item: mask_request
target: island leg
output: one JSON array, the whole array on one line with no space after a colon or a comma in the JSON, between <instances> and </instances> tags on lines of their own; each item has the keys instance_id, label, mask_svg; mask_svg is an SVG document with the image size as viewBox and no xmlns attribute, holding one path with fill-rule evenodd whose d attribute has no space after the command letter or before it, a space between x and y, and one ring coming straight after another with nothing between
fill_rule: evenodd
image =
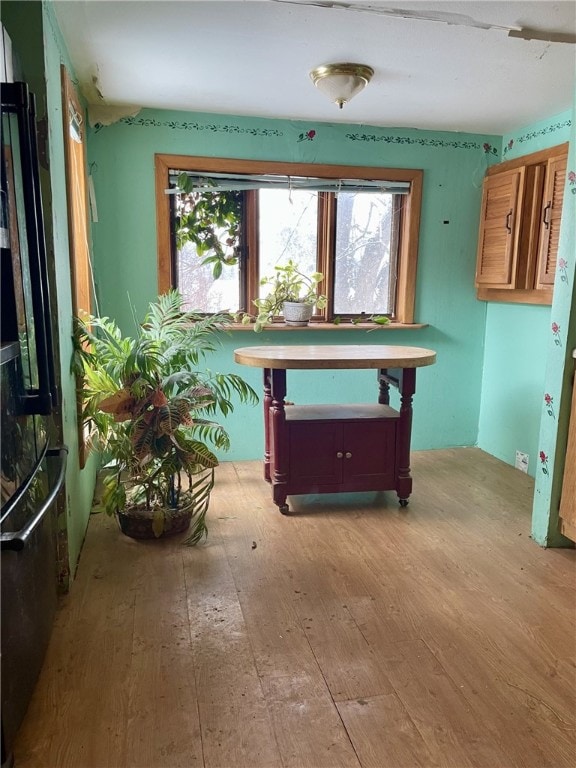
<instances>
[{"instance_id":1,"label":"island leg","mask_svg":"<svg viewBox=\"0 0 576 768\"><path fill-rule=\"evenodd\" d=\"M387 378L387 373L388 373L386 369L380 369L378 372L378 379L379 389L378 404L389 405L390 401L390 386L389 382Z\"/></svg>"},{"instance_id":2,"label":"island leg","mask_svg":"<svg viewBox=\"0 0 576 768\"><path fill-rule=\"evenodd\" d=\"M401 400L397 439L397 492L401 507L407 506L412 489L412 480L410 470L410 452L412 417L412 399L415 392L415 378L416 372L414 368L407 368L401 370L400 383L400 390Z\"/></svg>"},{"instance_id":3,"label":"island leg","mask_svg":"<svg viewBox=\"0 0 576 768\"><path fill-rule=\"evenodd\" d=\"M289 510L287 503L288 465L288 443L285 413L286 379L286 371L282 369L272 369L271 374L271 398L270 417L271 447L272 451L271 460L271 480L273 488L273 501L278 506L281 513L287 514Z\"/></svg>"},{"instance_id":4,"label":"island leg","mask_svg":"<svg viewBox=\"0 0 576 768\"><path fill-rule=\"evenodd\" d=\"M271 389L271 371L268 367L263 369L264 390L263 409L265 446L264 453L264 477L267 482L271 483L271 475L270 468L271 458L270 447L271 449L270 424L271 412L270 410L272 402Z\"/></svg>"}]
</instances>

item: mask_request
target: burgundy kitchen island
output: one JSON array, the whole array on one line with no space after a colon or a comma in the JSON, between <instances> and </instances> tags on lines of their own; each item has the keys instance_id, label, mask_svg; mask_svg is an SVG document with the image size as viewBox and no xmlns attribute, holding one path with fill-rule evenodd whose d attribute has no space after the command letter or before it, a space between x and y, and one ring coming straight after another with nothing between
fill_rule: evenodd
<instances>
[{"instance_id":1,"label":"burgundy kitchen island","mask_svg":"<svg viewBox=\"0 0 576 768\"><path fill-rule=\"evenodd\" d=\"M274 502L285 515L289 510L286 500L289 495L343 492L396 490L401 506L406 506L411 492L410 455L412 400L415 390L416 368L433 364L437 358L434 351L417 347L376 345L364 346L348 345L258 346L239 348L234 353L236 363L264 369L264 420L265 440L264 477L272 485ZM286 405L286 370L377 369L378 399L374 404ZM389 386L398 388L400 395L400 411L389 406Z\"/></svg>"}]
</instances>

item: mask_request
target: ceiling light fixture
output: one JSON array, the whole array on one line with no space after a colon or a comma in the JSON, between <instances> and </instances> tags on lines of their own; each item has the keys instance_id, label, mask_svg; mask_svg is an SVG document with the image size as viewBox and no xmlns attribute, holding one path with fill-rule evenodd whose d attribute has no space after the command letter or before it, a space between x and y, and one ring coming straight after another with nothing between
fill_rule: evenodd
<instances>
[{"instance_id":1,"label":"ceiling light fixture","mask_svg":"<svg viewBox=\"0 0 576 768\"><path fill-rule=\"evenodd\" d=\"M351 63L336 63L317 67L309 73L315 86L324 93L341 108L367 85L374 73L373 69L366 65Z\"/></svg>"}]
</instances>

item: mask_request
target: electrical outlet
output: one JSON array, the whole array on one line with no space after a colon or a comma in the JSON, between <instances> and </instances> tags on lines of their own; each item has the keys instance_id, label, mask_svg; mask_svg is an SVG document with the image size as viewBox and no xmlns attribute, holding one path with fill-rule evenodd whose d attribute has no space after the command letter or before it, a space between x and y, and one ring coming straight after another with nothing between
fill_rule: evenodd
<instances>
[{"instance_id":1,"label":"electrical outlet","mask_svg":"<svg viewBox=\"0 0 576 768\"><path fill-rule=\"evenodd\" d=\"M515 467L526 474L528 471L529 459L529 455L520 451L516 451Z\"/></svg>"}]
</instances>

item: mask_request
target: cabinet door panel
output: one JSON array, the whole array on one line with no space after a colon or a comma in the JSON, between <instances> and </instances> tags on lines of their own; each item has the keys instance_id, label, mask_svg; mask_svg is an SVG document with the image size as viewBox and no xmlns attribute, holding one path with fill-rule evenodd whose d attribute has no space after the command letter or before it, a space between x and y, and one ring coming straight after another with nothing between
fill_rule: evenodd
<instances>
[{"instance_id":1,"label":"cabinet door panel","mask_svg":"<svg viewBox=\"0 0 576 768\"><path fill-rule=\"evenodd\" d=\"M304 422L290 422L288 435L289 447L289 473L292 482L303 482L311 484L339 484L342 479L342 458L337 455L342 452L342 427L340 422Z\"/></svg>"},{"instance_id":2,"label":"cabinet door panel","mask_svg":"<svg viewBox=\"0 0 576 768\"><path fill-rule=\"evenodd\" d=\"M547 165L542 217L537 278L537 288L552 285L555 278L564 188L566 177L566 157L557 157L549 160Z\"/></svg>"},{"instance_id":3,"label":"cabinet door panel","mask_svg":"<svg viewBox=\"0 0 576 768\"><path fill-rule=\"evenodd\" d=\"M367 481L372 480L380 484L393 485L395 476L396 418L389 421L344 424L343 438L344 464L344 481L361 479Z\"/></svg>"},{"instance_id":4,"label":"cabinet door panel","mask_svg":"<svg viewBox=\"0 0 576 768\"><path fill-rule=\"evenodd\" d=\"M520 193L524 176L524 169L521 168L488 177L484 183L477 261L476 280L477 285L484 285L502 288L514 288L514 265L519 219L518 214Z\"/></svg>"},{"instance_id":5,"label":"cabinet door panel","mask_svg":"<svg viewBox=\"0 0 576 768\"><path fill-rule=\"evenodd\" d=\"M571 540L576 542L576 376L573 387L568 439L564 472L560 506L560 531Z\"/></svg>"}]
</instances>

